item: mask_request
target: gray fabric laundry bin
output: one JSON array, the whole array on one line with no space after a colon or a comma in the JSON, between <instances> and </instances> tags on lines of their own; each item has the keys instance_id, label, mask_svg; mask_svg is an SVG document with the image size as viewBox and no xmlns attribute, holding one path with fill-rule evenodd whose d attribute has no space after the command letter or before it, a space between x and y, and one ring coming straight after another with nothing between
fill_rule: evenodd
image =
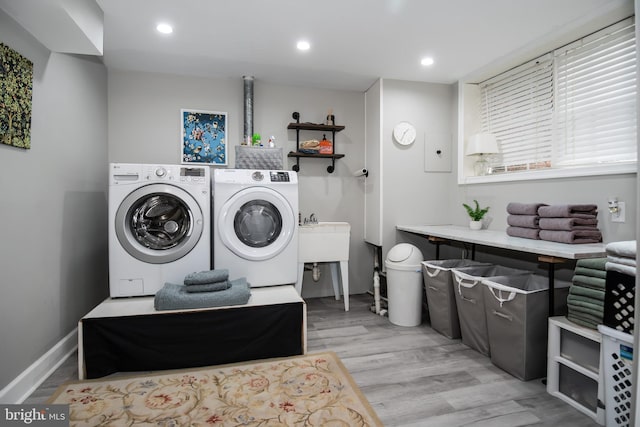
<instances>
[{"instance_id":1,"label":"gray fabric laundry bin","mask_svg":"<svg viewBox=\"0 0 640 427\"><path fill-rule=\"evenodd\" d=\"M453 274L451 273L451 269L480 265L491 265L467 259L450 259L446 260L440 260L426 261L422 262L423 277L431 326L434 330L451 339L456 339L461 337L456 300L455 295Z\"/></svg>"},{"instance_id":2,"label":"gray fabric laundry bin","mask_svg":"<svg viewBox=\"0 0 640 427\"><path fill-rule=\"evenodd\" d=\"M502 276L528 275L533 274L526 270L517 269L490 264L485 265L456 268L452 269L454 280L454 287L462 340L464 344L487 356L491 356L488 336L484 303L484 295L482 279L487 277Z\"/></svg>"},{"instance_id":3,"label":"gray fabric laundry bin","mask_svg":"<svg viewBox=\"0 0 640 427\"><path fill-rule=\"evenodd\" d=\"M491 352L491 360L493 364L519 379L525 381L546 376L548 334L547 319L548 315L549 281L548 277L531 274L529 275L490 277L482 280L483 285L487 327ZM570 282L555 280L554 309L556 313L566 313L566 303Z\"/></svg>"}]
</instances>

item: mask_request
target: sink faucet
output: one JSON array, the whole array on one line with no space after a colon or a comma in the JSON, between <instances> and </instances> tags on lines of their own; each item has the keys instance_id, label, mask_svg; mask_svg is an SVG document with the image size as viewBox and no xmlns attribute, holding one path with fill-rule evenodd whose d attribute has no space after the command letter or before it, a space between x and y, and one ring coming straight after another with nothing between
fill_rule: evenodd
<instances>
[{"instance_id":1,"label":"sink faucet","mask_svg":"<svg viewBox=\"0 0 640 427\"><path fill-rule=\"evenodd\" d=\"M318 222L314 212L310 215L309 222L309 223L313 224L317 224Z\"/></svg>"}]
</instances>

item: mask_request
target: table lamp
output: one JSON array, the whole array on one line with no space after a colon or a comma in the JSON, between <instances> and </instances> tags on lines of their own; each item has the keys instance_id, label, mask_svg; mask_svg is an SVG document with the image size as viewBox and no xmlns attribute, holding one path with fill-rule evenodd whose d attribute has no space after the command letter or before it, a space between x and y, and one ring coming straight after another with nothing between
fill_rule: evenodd
<instances>
[{"instance_id":1,"label":"table lamp","mask_svg":"<svg viewBox=\"0 0 640 427\"><path fill-rule=\"evenodd\" d=\"M468 156L477 155L478 159L474 165L474 171L476 176L482 176L490 174L490 165L485 155L495 154L499 153L499 147L495 135L490 133L483 132L474 134L469 139L465 154Z\"/></svg>"}]
</instances>

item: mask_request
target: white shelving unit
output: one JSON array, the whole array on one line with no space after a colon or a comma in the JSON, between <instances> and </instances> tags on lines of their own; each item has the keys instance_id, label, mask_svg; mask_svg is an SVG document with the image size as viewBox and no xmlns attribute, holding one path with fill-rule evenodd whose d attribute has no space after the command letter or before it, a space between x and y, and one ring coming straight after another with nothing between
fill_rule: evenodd
<instances>
[{"instance_id":1,"label":"white shelving unit","mask_svg":"<svg viewBox=\"0 0 640 427\"><path fill-rule=\"evenodd\" d=\"M604 373L601 348L602 338L601 334L596 330L583 327L568 321L566 317L553 317L549 319L547 382L547 392L569 404L592 418L601 425L605 425L604 390Z\"/></svg>"}]
</instances>

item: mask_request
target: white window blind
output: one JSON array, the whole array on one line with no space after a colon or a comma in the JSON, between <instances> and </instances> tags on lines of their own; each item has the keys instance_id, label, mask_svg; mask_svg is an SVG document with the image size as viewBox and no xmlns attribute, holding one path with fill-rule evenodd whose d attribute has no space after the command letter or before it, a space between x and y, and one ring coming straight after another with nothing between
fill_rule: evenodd
<instances>
[{"instance_id":1,"label":"white window blind","mask_svg":"<svg viewBox=\"0 0 640 427\"><path fill-rule=\"evenodd\" d=\"M549 164L552 153L551 149L553 98L553 67L551 55L547 55L524 64L485 82L481 86L481 113L483 130L495 134L500 146L501 161L493 161L493 172L500 172L527 169Z\"/></svg>"},{"instance_id":2,"label":"white window blind","mask_svg":"<svg viewBox=\"0 0 640 427\"><path fill-rule=\"evenodd\" d=\"M502 152L491 160L493 174L526 170L587 166L636 161L636 64L634 19L630 18L481 83L480 111L482 131L495 134Z\"/></svg>"},{"instance_id":3,"label":"white window blind","mask_svg":"<svg viewBox=\"0 0 640 427\"><path fill-rule=\"evenodd\" d=\"M636 161L636 59L634 19L629 19L594 34L554 52L556 75L556 122L554 128L557 143L554 152L554 166L575 166L605 163Z\"/></svg>"}]
</instances>

